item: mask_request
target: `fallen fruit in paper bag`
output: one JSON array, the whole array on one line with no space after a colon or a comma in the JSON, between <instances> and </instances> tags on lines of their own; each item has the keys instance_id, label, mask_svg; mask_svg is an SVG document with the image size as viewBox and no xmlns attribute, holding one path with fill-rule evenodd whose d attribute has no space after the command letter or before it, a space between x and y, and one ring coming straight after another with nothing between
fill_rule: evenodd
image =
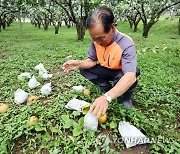
<instances>
[{"instance_id":1,"label":"fallen fruit in paper bag","mask_svg":"<svg viewBox=\"0 0 180 154\"><path fill-rule=\"evenodd\" d=\"M84 117L84 128L87 130L92 131L96 131L98 127L98 121L97 117L92 114L93 113L89 111Z\"/></svg>"},{"instance_id":2,"label":"fallen fruit in paper bag","mask_svg":"<svg viewBox=\"0 0 180 154\"><path fill-rule=\"evenodd\" d=\"M27 72L23 72L25 73L20 73L22 74L18 75L18 79L21 79L25 77L27 78L31 78L31 74Z\"/></svg>"},{"instance_id":3,"label":"fallen fruit in paper bag","mask_svg":"<svg viewBox=\"0 0 180 154\"><path fill-rule=\"evenodd\" d=\"M65 106L66 108L72 110L76 110L80 112L82 112L82 108L84 107L84 109L87 110L87 109L85 109L87 107L88 109L88 107L88 103L90 107L90 103L87 102L82 100L79 100L75 98L71 99Z\"/></svg>"},{"instance_id":4,"label":"fallen fruit in paper bag","mask_svg":"<svg viewBox=\"0 0 180 154\"><path fill-rule=\"evenodd\" d=\"M20 104L24 103L27 99L29 94L23 90L18 88L14 94L14 99L15 103Z\"/></svg>"},{"instance_id":5,"label":"fallen fruit in paper bag","mask_svg":"<svg viewBox=\"0 0 180 154\"><path fill-rule=\"evenodd\" d=\"M40 89L41 93L42 94L47 96L50 95L52 90L51 83L48 83L46 84Z\"/></svg>"},{"instance_id":6,"label":"fallen fruit in paper bag","mask_svg":"<svg viewBox=\"0 0 180 154\"><path fill-rule=\"evenodd\" d=\"M40 84L36 79L34 75L30 80L29 79L28 85L30 89L33 89L39 86Z\"/></svg>"},{"instance_id":7,"label":"fallen fruit in paper bag","mask_svg":"<svg viewBox=\"0 0 180 154\"><path fill-rule=\"evenodd\" d=\"M41 63L35 66L35 70L38 70L39 72L39 76L45 79L46 81L47 79L52 77L52 74L48 74L47 70L45 69L43 64Z\"/></svg>"},{"instance_id":8,"label":"fallen fruit in paper bag","mask_svg":"<svg viewBox=\"0 0 180 154\"><path fill-rule=\"evenodd\" d=\"M47 70L40 70L39 72L39 76L47 80L48 78L52 78L52 74L48 74Z\"/></svg>"},{"instance_id":9,"label":"fallen fruit in paper bag","mask_svg":"<svg viewBox=\"0 0 180 154\"><path fill-rule=\"evenodd\" d=\"M41 71L45 70L44 65L41 63L35 66L35 70Z\"/></svg>"},{"instance_id":10,"label":"fallen fruit in paper bag","mask_svg":"<svg viewBox=\"0 0 180 154\"><path fill-rule=\"evenodd\" d=\"M84 87L81 85L77 86L73 86L72 89L79 91L83 91Z\"/></svg>"}]
</instances>

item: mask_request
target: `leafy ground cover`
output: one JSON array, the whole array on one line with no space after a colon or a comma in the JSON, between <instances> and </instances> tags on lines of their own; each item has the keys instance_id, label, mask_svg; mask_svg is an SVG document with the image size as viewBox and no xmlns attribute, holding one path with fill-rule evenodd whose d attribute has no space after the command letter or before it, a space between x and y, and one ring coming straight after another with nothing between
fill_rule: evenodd
<instances>
[{"instance_id":1,"label":"leafy ground cover","mask_svg":"<svg viewBox=\"0 0 180 154\"><path fill-rule=\"evenodd\" d=\"M78 70L68 74L62 73L62 64L68 60L67 56L72 55L72 59L84 59L90 43L91 39L87 33L83 42L77 41L75 26L68 29L62 26L58 35L54 35L54 30L51 26L48 31L34 27L28 23L23 23L23 35L21 35L19 23L14 22L10 27L0 33L0 103L8 103L10 107L8 111L0 115L0 153L84 153L136 153L140 152L149 153L178 153L180 148L179 136L179 92L180 86L179 69L180 63L179 59L180 47L180 36L177 35L177 19L172 21L161 19L152 29L147 40L142 37L141 24L138 32L134 33L125 22L118 23L117 29L131 36L137 47L138 61L138 65L141 70L141 75L139 78L139 84L133 98L133 102L136 108L127 112L122 105L115 100L109 105L108 114L108 121L104 124L99 125L97 133L87 132L83 132L83 115L75 111L68 111L64 106L70 99L75 98L82 99L91 103L97 97L103 94L98 88L80 75ZM53 73L53 78L49 80L53 86L53 91L50 96L45 97L40 94L40 87L34 90L30 90L27 85L28 80L17 80L17 76L23 72L29 72L37 76L37 72L33 68L41 62L50 73ZM125 145L120 140L120 135L117 128L118 123L123 120L128 121L135 126L154 141L152 144L148 144L144 146L138 146L129 150L125 149ZM14 104L14 93L18 88L22 88L23 90L39 97L38 103L31 105L24 104L20 105ZM90 96L84 96L82 93L71 90L73 85L82 85L91 90ZM27 125L28 119L33 115L39 116L39 122L34 126L30 128ZM103 134L108 135L101 143L97 142L97 136ZM42 86L46 82L39 78L38 79Z\"/></svg>"}]
</instances>

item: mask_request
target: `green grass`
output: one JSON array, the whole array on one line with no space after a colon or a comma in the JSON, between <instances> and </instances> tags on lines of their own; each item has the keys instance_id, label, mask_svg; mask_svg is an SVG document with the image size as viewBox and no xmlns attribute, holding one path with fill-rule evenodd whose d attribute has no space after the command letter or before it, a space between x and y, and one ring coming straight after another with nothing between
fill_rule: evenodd
<instances>
[{"instance_id":1,"label":"green grass","mask_svg":"<svg viewBox=\"0 0 180 154\"><path fill-rule=\"evenodd\" d=\"M134 95L133 101L136 108L129 112L126 112L122 105L115 100L109 106L107 124L99 125L97 133L83 132L83 116L75 112L65 109L64 105L73 97L85 100L91 103L94 99L102 94L99 89L80 75L78 70L67 74L62 73L62 64L67 60L67 55L72 55L74 59L85 59L86 55L91 39L87 32L84 41L77 41L77 39L75 27L68 28L64 27L60 28L59 35L55 35L53 27L50 27L48 31L44 31L43 28L39 29L27 23L23 23L23 36L20 32L20 25L15 22L0 33L0 102L9 104L9 110L0 116L0 153L16 153L20 152L27 153L86 153L91 152L98 153L102 151L96 143L96 136L101 132L107 131L113 140L121 138L117 128L119 121L126 120L133 124L150 138L157 138L157 136L161 136L167 139L171 139L170 143L163 142L150 144L150 151L153 153L177 153L180 148L179 137L179 94L180 80L178 76L180 72L179 69L180 63L179 59L180 47L180 37L177 33L177 27L178 19L171 21L163 19L153 26L149 34L149 38L145 39L142 36L142 25L139 25L138 32L134 33L126 22L118 23L117 29L131 36L137 47L138 61L138 65L141 70L138 87ZM53 90L52 95L45 97L40 94L40 87L34 90L30 90L27 85L28 80L18 80L17 77L21 72L29 72L33 74L38 75L34 68L40 62L44 64L45 68L51 73L53 73L53 78L48 81L44 81L39 78L37 79L41 82L41 86L47 82L52 82L53 86ZM33 105L25 105L27 104L18 105L14 103L14 92L19 88L39 97L39 101ZM81 85L88 87L91 91L91 95L88 97L83 96L82 93L71 91L72 85ZM121 151L125 148L124 144L115 142L105 147L106 152L113 153L113 148L116 152ZM36 115L40 118L38 124L30 128L26 125L31 115Z\"/></svg>"}]
</instances>

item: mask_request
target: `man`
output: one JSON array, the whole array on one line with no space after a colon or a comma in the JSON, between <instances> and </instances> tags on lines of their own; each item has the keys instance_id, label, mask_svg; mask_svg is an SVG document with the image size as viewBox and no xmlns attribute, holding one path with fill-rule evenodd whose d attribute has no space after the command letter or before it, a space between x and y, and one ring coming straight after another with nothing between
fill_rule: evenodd
<instances>
[{"instance_id":1,"label":"man","mask_svg":"<svg viewBox=\"0 0 180 154\"><path fill-rule=\"evenodd\" d=\"M139 74L139 70L136 66L136 51L135 46L131 38L122 33L118 32L115 27L114 16L111 10L105 6L101 6L94 11L87 19L87 27L90 35L93 41L91 43L87 56L87 60L70 60L63 64L64 72L68 72L75 69L80 69L80 73L85 77L100 87L100 89L106 92L103 96L98 97L92 104L90 109L97 118L105 114L106 111L110 102L115 99L118 98L121 103L128 109L133 107L131 100L132 93L137 85L137 80L136 78ZM109 81L113 81L113 87L111 84Z\"/></svg>"}]
</instances>

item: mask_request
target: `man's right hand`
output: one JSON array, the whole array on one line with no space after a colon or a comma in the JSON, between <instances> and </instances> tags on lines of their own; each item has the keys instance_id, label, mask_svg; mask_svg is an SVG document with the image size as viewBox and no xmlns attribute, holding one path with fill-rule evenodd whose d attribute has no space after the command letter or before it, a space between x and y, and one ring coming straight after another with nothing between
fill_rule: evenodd
<instances>
[{"instance_id":1,"label":"man's right hand","mask_svg":"<svg viewBox=\"0 0 180 154\"><path fill-rule=\"evenodd\" d=\"M63 64L63 71L67 73L71 71L72 70L78 69L79 67L80 61L78 60L70 60L66 62Z\"/></svg>"}]
</instances>

